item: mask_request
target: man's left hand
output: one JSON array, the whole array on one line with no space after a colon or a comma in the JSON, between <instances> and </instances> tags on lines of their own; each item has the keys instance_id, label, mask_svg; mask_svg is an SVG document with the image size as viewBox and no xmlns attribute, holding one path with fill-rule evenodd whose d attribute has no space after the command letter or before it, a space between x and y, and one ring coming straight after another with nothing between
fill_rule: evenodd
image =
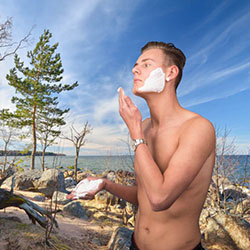
<instances>
[{"instance_id":1,"label":"man's left hand","mask_svg":"<svg viewBox=\"0 0 250 250\"><path fill-rule=\"evenodd\" d=\"M124 91L121 87L119 90L119 110L120 114L127 126L129 130L130 134L130 136L132 139L143 138L142 125L142 117L140 112L138 108L137 107L128 96L125 96Z\"/></svg>"}]
</instances>

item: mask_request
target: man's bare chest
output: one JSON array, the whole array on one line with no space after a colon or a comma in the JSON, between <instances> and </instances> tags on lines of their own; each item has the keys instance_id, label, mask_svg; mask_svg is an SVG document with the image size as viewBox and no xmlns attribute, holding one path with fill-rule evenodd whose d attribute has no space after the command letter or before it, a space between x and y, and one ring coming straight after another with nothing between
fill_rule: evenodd
<instances>
[{"instance_id":1,"label":"man's bare chest","mask_svg":"<svg viewBox=\"0 0 250 250\"><path fill-rule=\"evenodd\" d=\"M161 170L163 172L165 171L168 165L171 158L176 151L178 146L179 138L179 129L171 129L168 131L156 131L158 132L151 131L147 131L147 133L145 133L146 140L150 151L154 160Z\"/></svg>"}]
</instances>

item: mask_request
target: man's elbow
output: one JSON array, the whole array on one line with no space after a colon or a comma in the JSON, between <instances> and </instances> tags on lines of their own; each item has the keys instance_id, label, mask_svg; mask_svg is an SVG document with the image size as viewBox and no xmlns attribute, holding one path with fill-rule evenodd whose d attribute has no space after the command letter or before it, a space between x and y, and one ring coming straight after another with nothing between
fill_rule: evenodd
<instances>
[{"instance_id":1,"label":"man's elbow","mask_svg":"<svg viewBox=\"0 0 250 250\"><path fill-rule=\"evenodd\" d=\"M157 198L155 197L151 199L150 200L151 207L154 212L158 212L163 211L169 208L170 208L173 203L173 201L172 203L169 199L165 198L164 199L160 198Z\"/></svg>"}]
</instances>

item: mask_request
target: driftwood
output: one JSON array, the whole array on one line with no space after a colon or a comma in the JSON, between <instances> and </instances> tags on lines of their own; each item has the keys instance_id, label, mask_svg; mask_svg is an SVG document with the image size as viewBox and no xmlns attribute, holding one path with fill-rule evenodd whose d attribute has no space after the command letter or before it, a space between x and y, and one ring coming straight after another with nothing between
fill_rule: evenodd
<instances>
[{"instance_id":1,"label":"driftwood","mask_svg":"<svg viewBox=\"0 0 250 250\"><path fill-rule=\"evenodd\" d=\"M14 188L14 177L13 176L12 182L11 189L10 191L0 188L0 209L2 209L13 206L24 210L34 225L37 221L42 227L46 228L47 224L48 223L47 218L50 220L58 227L58 225L56 221L53 217L50 212L31 201L19 195L14 194L13 190ZM3 181L2 180L7 178L5 176L4 178L0 180L0 185Z\"/></svg>"},{"instance_id":2,"label":"driftwood","mask_svg":"<svg viewBox=\"0 0 250 250\"><path fill-rule=\"evenodd\" d=\"M222 213L217 213L216 215L207 219L208 223L207 228L207 232L205 233L205 237L207 241L213 241L215 242L219 238L223 239L224 243L226 242L230 242L229 245L232 244L235 246L234 249L245 250L249 250L250 248L250 224L246 221L238 217L229 215Z\"/></svg>"}]
</instances>

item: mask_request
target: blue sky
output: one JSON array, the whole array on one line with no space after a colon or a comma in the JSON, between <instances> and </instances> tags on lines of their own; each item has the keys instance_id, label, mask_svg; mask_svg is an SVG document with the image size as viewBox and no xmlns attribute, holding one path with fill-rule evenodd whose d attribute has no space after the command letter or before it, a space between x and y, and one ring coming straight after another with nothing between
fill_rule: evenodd
<instances>
[{"instance_id":1,"label":"blue sky","mask_svg":"<svg viewBox=\"0 0 250 250\"><path fill-rule=\"evenodd\" d=\"M159 41L172 42L185 53L187 60L182 81L178 90L179 102L186 108L200 114L208 119L217 127L222 128L226 127L231 131L228 139L234 139L237 153L248 153L250 146L250 34L250 1L244 0L239 1L233 0L222 1L216 0L201 1L197 0L176 1L162 0L94 0L90 1L84 0L46 0L42 1L20 0L0 0L0 20L1 24L7 17L13 17L13 39L17 41L26 35L33 26L32 35L33 41L29 47L22 49L18 53L23 61L27 62L25 57L28 50L33 49L44 29L49 29L53 36L51 43L59 42L58 51L61 55L64 71L64 83L79 82L79 87L71 92L60 94L60 104L71 109L70 113L66 118L68 124L73 123L78 130L88 120L93 128L92 134L87 137L88 141L81 151L81 155L112 154L120 154L128 152L126 143L128 132L118 112L118 104L117 87L122 86L125 90L126 94L130 96L140 109L144 118L148 117L149 113L145 101L132 95L133 76L131 70L140 53L140 49L147 41ZM5 80L5 76L13 65L13 57L10 57L0 64L0 108L14 108L10 101L14 91ZM73 154L74 152L69 142L61 140L55 149L68 154ZM64 133L68 133L68 128L64 127Z\"/></svg>"}]
</instances>

